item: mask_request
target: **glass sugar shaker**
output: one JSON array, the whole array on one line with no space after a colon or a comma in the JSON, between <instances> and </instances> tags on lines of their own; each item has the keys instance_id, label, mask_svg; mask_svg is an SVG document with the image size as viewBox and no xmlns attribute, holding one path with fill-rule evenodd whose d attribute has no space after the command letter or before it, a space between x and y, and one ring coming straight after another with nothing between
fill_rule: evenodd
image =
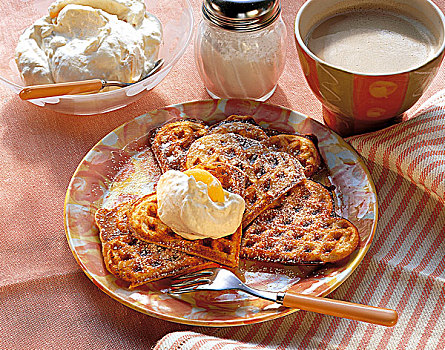
<instances>
[{"instance_id":1,"label":"glass sugar shaker","mask_svg":"<svg viewBox=\"0 0 445 350\"><path fill-rule=\"evenodd\" d=\"M281 5L279 0L204 0L202 7L202 19L199 24L195 42L195 57L199 73L209 94L214 98L247 98L263 101L269 98L275 91L278 80L284 69L286 53L286 29L281 16Z\"/></svg>"}]
</instances>

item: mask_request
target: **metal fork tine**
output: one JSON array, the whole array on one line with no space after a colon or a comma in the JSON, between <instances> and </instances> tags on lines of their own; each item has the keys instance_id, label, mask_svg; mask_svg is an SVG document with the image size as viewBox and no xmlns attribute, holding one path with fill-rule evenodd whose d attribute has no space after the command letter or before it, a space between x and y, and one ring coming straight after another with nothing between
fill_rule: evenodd
<instances>
[{"instance_id":1,"label":"metal fork tine","mask_svg":"<svg viewBox=\"0 0 445 350\"><path fill-rule=\"evenodd\" d=\"M198 286L193 286L195 287L189 287L177 289L174 289L172 286L169 290L170 293L175 294L181 294L196 291Z\"/></svg>"},{"instance_id":2,"label":"metal fork tine","mask_svg":"<svg viewBox=\"0 0 445 350\"><path fill-rule=\"evenodd\" d=\"M182 282L175 283L170 286L173 288L178 288L190 286L195 285L199 285L212 283L210 279L202 278L204 279L188 279Z\"/></svg>"},{"instance_id":3,"label":"metal fork tine","mask_svg":"<svg viewBox=\"0 0 445 350\"><path fill-rule=\"evenodd\" d=\"M177 280L181 280L194 278L208 276L212 276L214 273L214 271L208 270L203 270L180 276L174 278L175 282Z\"/></svg>"}]
</instances>

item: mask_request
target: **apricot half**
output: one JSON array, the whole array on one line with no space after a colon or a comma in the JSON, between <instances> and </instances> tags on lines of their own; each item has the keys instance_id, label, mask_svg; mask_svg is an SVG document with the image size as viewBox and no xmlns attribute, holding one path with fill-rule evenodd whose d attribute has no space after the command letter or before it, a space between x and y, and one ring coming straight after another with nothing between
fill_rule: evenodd
<instances>
[{"instance_id":1,"label":"apricot half","mask_svg":"<svg viewBox=\"0 0 445 350\"><path fill-rule=\"evenodd\" d=\"M189 176L193 176L196 182L200 181L207 185L208 190L208 194L211 200L215 202L224 202L224 193L223 189L219 180L215 177L209 172L205 170L201 169L189 169L183 172Z\"/></svg>"}]
</instances>

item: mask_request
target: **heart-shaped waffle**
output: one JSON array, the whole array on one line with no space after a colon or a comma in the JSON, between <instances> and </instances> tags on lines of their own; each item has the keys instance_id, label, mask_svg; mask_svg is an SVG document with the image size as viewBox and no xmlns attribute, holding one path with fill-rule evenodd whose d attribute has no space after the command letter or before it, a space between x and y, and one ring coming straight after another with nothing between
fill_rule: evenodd
<instances>
[{"instance_id":1,"label":"heart-shaped waffle","mask_svg":"<svg viewBox=\"0 0 445 350\"><path fill-rule=\"evenodd\" d=\"M114 275L119 278L130 283L129 288L134 288L140 285L163 278L191 272L215 266L215 264L211 262L195 256L188 255L182 252L170 249L153 244L144 242L132 236L128 229L127 217L128 209L133 205L129 202L115 207L112 209L99 209L96 213L96 223L100 231L100 236L102 243L102 251L106 268Z\"/></svg>"},{"instance_id":2,"label":"heart-shaped waffle","mask_svg":"<svg viewBox=\"0 0 445 350\"><path fill-rule=\"evenodd\" d=\"M168 170L183 170L187 152L191 144L197 139L205 135L207 131L207 127L201 121L183 120L168 123L152 132L150 139L151 148L157 160L162 171L165 172Z\"/></svg>"},{"instance_id":3,"label":"heart-shaped waffle","mask_svg":"<svg viewBox=\"0 0 445 350\"><path fill-rule=\"evenodd\" d=\"M255 140L243 137L237 134L229 133L225 134L212 134L202 137L194 142L190 147L187 153L185 168L192 168L199 164L204 163L222 162L236 167L243 171L252 182L257 179L252 166L258 156L269 151L267 147L262 143Z\"/></svg>"},{"instance_id":4,"label":"heart-shaped waffle","mask_svg":"<svg viewBox=\"0 0 445 350\"><path fill-rule=\"evenodd\" d=\"M245 231L242 240L241 256L246 259L281 263L286 264L307 264L335 262L344 258L352 253L357 247L359 240L357 228L346 219L331 216L333 208L332 199L328 191L318 184L306 179L283 196L253 221Z\"/></svg>"},{"instance_id":5,"label":"heart-shaped waffle","mask_svg":"<svg viewBox=\"0 0 445 350\"><path fill-rule=\"evenodd\" d=\"M239 260L239 255L242 230L241 226L232 234L228 236L216 239L209 238L193 240L188 240L175 233L167 226L160 221L157 212L158 208L156 194L152 194L142 198L135 202L130 211L129 216L129 222L130 228L134 236L144 241L179 250L188 254L194 255L231 267L238 266ZM231 192L242 195L244 188L244 181L242 178L243 174L240 170L225 164L201 164L200 168L208 171L220 181L224 189L230 188Z\"/></svg>"},{"instance_id":6,"label":"heart-shaped waffle","mask_svg":"<svg viewBox=\"0 0 445 350\"><path fill-rule=\"evenodd\" d=\"M232 165L246 173L247 179L245 195L246 209L243 218L243 227L247 226L253 219L266 209L276 200L294 186L305 179L304 171L300 163L289 154L282 152L272 152L262 143L255 140L246 138L229 132L228 134L210 134L199 139L192 144L187 154L186 168L202 163L216 161Z\"/></svg>"},{"instance_id":7,"label":"heart-shaped waffle","mask_svg":"<svg viewBox=\"0 0 445 350\"><path fill-rule=\"evenodd\" d=\"M238 134L245 137L254 139L262 142L272 150L284 152L288 153L296 158L302 164L305 169L305 175L308 177L312 176L321 169L322 162L317 145L317 138L313 135L306 135L284 134L278 131L270 129L262 129L251 116L232 115L209 129L208 133L225 133L230 132Z\"/></svg>"}]
</instances>

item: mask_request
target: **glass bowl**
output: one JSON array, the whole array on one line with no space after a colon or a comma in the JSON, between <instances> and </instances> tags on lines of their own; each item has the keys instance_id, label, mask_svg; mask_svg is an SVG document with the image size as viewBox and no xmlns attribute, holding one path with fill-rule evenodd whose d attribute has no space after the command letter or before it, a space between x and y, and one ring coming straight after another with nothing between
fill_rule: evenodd
<instances>
[{"instance_id":1,"label":"glass bowl","mask_svg":"<svg viewBox=\"0 0 445 350\"><path fill-rule=\"evenodd\" d=\"M88 115L109 112L124 107L142 97L144 93L153 88L163 80L182 55L190 41L193 28L193 17L192 8L189 0L150 0L146 2L147 11L155 15L161 21L163 30L163 43L161 44L159 57L164 59L164 66L152 76L128 87L92 94L60 96L29 100L33 104L62 113L78 115ZM24 85L14 60L15 47L22 32L39 18L47 15L49 6L54 0L24 0L12 2L8 0L6 4L0 7L0 17L2 21L0 26L3 49L0 53L0 82L5 86L18 94Z\"/></svg>"}]
</instances>

